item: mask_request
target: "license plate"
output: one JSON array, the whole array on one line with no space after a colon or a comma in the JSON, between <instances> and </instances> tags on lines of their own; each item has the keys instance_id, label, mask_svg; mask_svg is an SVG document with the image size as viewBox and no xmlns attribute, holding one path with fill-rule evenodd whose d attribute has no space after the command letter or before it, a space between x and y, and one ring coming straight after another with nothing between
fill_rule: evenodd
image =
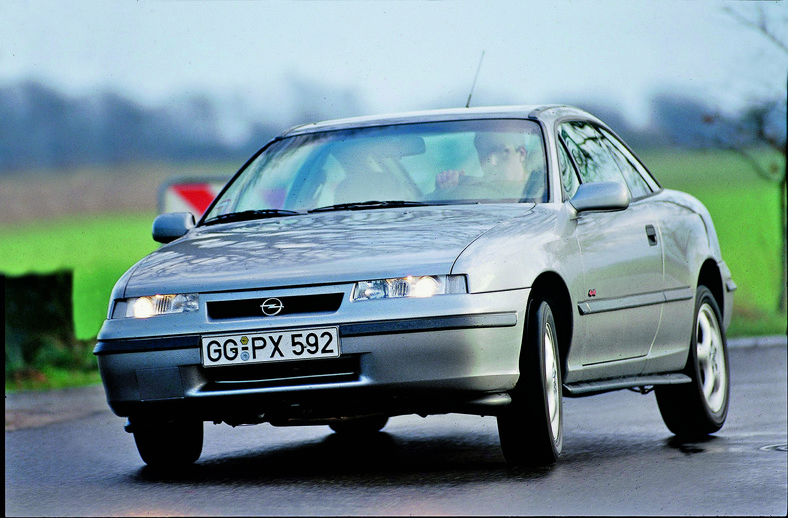
<instances>
[{"instance_id":1,"label":"license plate","mask_svg":"<svg viewBox=\"0 0 788 518\"><path fill-rule=\"evenodd\" d=\"M263 363L279 361L340 357L340 346L337 327L322 328L281 331L269 331L228 335L203 337L201 342L203 366L207 367Z\"/></svg>"}]
</instances>

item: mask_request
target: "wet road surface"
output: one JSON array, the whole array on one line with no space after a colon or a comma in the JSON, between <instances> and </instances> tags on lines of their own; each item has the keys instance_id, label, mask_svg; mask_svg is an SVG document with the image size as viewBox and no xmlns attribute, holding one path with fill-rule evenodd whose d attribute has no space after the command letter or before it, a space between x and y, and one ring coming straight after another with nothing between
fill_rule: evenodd
<instances>
[{"instance_id":1,"label":"wet road surface","mask_svg":"<svg viewBox=\"0 0 788 518\"><path fill-rule=\"evenodd\" d=\"M15 395L6 398L5 514L9 515L433 515L437 514L474 515L612 515L785 515L788 510L787 389L786 347L731 347L732 397L727 424L717 435L699 443L680 443L663 425L654 396L623 391L580 399L566 399L564 456L552 469L514 470L507 468L499 447L495 418L457 415L394 417L383 431L364 440L348 440L332 433L328 427L278 428L266 424L248 427L206 424L204 454L195 466L179 474L160 474L145 467L137 455L132 436L122 430L123 421L107 410L100 386L35 396Z\"/></svg>"}]
</instances>

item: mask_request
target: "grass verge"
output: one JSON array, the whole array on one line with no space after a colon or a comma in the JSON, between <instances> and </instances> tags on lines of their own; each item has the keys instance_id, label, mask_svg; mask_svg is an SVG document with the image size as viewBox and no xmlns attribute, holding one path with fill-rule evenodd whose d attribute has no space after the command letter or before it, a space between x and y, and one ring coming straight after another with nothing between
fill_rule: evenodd
<instances>
[{"instance_id":1,"label":"grass verge","mask_svg":"<svg viewBox=\"0 0 788 518\"><path fill-rule=\"evenodd\" d=\"M62 367L46 366L39 369L18 370L10 377L6 377L5 388L6 393L12 393L22 391L60 389L100 384L101 380L98 370L81 371Z\"/></svg>"}]
</instances>

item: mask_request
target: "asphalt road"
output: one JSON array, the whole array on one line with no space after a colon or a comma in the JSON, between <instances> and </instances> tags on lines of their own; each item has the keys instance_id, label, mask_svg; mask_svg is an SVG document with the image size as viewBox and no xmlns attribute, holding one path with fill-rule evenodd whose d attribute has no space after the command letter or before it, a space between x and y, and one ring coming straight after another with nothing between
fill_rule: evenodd
<instances>
[{"instance_id":1,"label":"asphalt road","mask_svg":"<svg viewBox=\"0 0 788 518\"><path fill-rule=\"evenodd\" d=\"M100 387L33 395L25 394L6 396L5 511L7 515L431 515L443 514L542 515L784 515L788 512L787 395L787 357L784 337L779 345L731 348L732 398L728 421L720 432L703 443L680 443L673 438L661 421L654 396L624 391L581 399L566 400L564 457L552 469L509 470L499 450L495 418L454 415L393 418L383 432L362 441L347 441L325 427L277 428L267 425L235 428L206 424L205 447L200 461L184 473L163 475L144 467L135 450L132 436L122 430L124 420L109 413Z\"/></svg>"}]
</instances>

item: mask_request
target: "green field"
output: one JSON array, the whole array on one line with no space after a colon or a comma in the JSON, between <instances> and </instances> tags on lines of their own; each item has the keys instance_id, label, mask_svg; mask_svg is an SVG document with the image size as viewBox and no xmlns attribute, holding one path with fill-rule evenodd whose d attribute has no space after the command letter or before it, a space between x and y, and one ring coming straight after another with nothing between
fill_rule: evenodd
<instances>
[{"instance_id":1,"label":"green field","mask_svg":"<svg viewBox=\"0 0 788 518\"><path fill-rule=\"evenodd\" d=\"M729 335L785 334L787 317L776 310L780 279L780 262L779 193L775 185L758 178L739 157L726 152L673 152L643 153L642 158L665 187L687 191L699 198L710 210L716 226L724 257L739 288L735 295L734 321L729 331ZM154 213L132 213L76 216L50 221L35 221L22 225L0 226L0 271L10 276L68 269L74 272L74 320L77 339L90 339L95 337L106 314L111 289L118 277L139 259L157 247L150 234Z\"/></svg>"},{"instance_id":2,"label":"green field","mask_svg":"<svg viewBox=\"0 0 788 518\"><path fill-rule=\"evenodd\" d=\"M80 339L94 338L106 316L110 293L115 281L134 263L148 253L156 249L157 245L151 238L151 226L155 213L125 214L74 216L53 221L41 221L10 227L0 227L0 270L9 276L37 273L41 274L62 270L73 270L73 306L76 337Z\"/></svg>"}]
</instances>

